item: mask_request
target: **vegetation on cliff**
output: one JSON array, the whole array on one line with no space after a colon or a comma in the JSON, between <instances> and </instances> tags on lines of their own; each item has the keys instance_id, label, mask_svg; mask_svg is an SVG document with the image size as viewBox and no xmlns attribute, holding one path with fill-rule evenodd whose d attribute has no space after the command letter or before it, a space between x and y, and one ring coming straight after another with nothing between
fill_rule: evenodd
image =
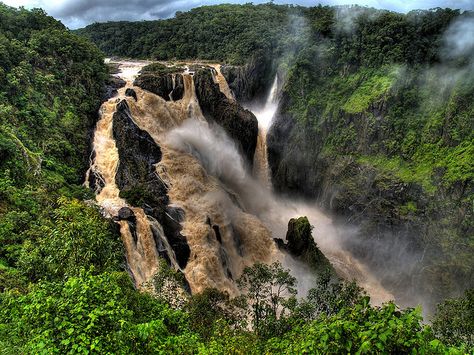
<instances>
[{"instance_id":1,"label":"vegetation on cliff","mask_svg":"<svg viewBox=\"0 0 474 355\"><path fill-rule=\"evenodd\" d=\"M107 72L102 55L92 44L66 30L63 25L38 10L16 10L0 4L0 346L2 353L213 353L323 353L358 352L454 354L468 353L472 347L472 294L442 304L433 329L422 323L419 309L400 310L392 302L380 307L370 307L368 299L355 284L336 281L324 273L304 300L294 298L296 281L281 265L257 265L246 269L239 283L244 296L235 300L213 289L191 296L178 306L166 299L157 284L174 272L162 268L155 283L156 295L137 292L127 274L119 234L87 200L92 195L80 186L88 163L90 134L103 93ZM172 56L210 58L241 62L257 51L274 54L276 37L294 9L272 5L254 6L224 6L198 9L151 25L162 26L174 36L155 39L156 33L148 29L149 23L126 25L131 29L144 27L149 43L138 37L126 43L115 31L106 33L110 47L120 55L145 56L149 53L168 58ZM323 88L346 99L337 108L345 112L342 118L365 113L394 87L394 62L400 52L396 47L385 57L367 44L366 54L352 55L351 39L340 39L346 57L338 57L350 66L323 66L331 83ZM323 72L313 70L311 56L320 53L316 47L301 53L289 75L292 84L285 88L286 109L293 115L298 125L305 124L310 138L322 123L312 114L323 112L316 90ZM471 186L468 173L470 148L461 123L447 126L457 128L457 135L449 135L450 144L442 145L438 140L421 142L441 145L443 157L462 155L465 159L440 176L442 183L427 181L436 188L452 188L465 178L465 188ZM387 156L383 149L356 154L352 164L368 164L384 177L379 183L392 184L392 176L376 164L391 167L399 161L411 168L406 156ZM333 9L318 7L304 11L316 39L327 37L332 41ZM341 133L354 134L352 128L337 124L338 117L328 107L327 114L320 116L334 121L343 138L338 142L336 135L323 148L336 163L350 151L352 142ZM454 122L469 118L468 106L461 90L450 106ZM415 63L418 57L434 59L430 41L421 48L407 50ZM401 214L410 216L419 210L418 201L409 200L398 206ZM348 79L348 91L334 89L341 74ZM440 236L443 246L458 242L459 234L452 234L452 240ZM282 36L279 46L287 49L292 46ZM307 238L309 225L302 218L302 227ZM299 100L299 96L310 103L306 110ZM393 155L399 155L401 148L393 147ZM362 62L378 60L373 66ZM382 21L379 31L388 26ZM436 15L433 22L445 17ZM221 34L214 28L225 28Z\"/></svg>"},{"instance_id":2,"label":"vegetation on cliff","mask_svg":"<svg viewBox=\"0 0 474 355\"><path fill-rule=\"evenodd\" d=\"M78 200L86 198L90 194L80 186L88 163L89 145L89 136L94 125L107 73L101 52L88 41L71 33L60 23L39 10L28 11L23 9L16 10L0 4L0 241L0 289L25 289L29 281L44 279L56 280L76 273L79 265L97 265L97 271L118 267L123 257L120 244L108 223L103 220L96 208ZM114 255L114 261L103 257Z\"/></svg>"},{"instance_id":3,"label":"vegetation on cliff","mask_svg":"<svg viewBox=\"0 0 474 355\"><path fill-rule=\"evenodd\" d=\"M317 197L330 209L361 227L360 234L367 240L363 243L379 243L385 246L379 254L359 254L380 270L385 284L395 285L401 296L417 294L434 303L467 287L473 287L474 219L472 206L474 202L474 124L472 48L462 40L461 27L473 32L473 14L446 9L411 12L406 15L361 8L352 8L345 11L319 7L308 10L311 32L307 41L301 40L303 51L286 59L290 62L279 115L270 134L268 145L274 184L281 191L302 193ZM400 260L394 249L405 248L405 268L396 267ZM347 245L357 253L360 241L351 240ZM404 284L400 280L412 280Z\"/></svg>"}]
</instances>

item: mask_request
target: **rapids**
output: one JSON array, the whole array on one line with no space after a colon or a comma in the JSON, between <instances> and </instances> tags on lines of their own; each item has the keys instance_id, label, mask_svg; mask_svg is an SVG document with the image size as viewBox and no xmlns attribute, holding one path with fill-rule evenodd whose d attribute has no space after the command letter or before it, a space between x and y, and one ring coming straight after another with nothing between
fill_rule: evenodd
<instances>
[{"instance_id":1,"label":"rapids","mask_svg":"<svg viewBox=\"0 0 474 355\"><path fill-rule=\"evenodd\" d=\"M199 292L208 287L215 287L234 295L238 294L235 281L240 275L244 267L259 262L281 261L297 278L301 297L314 283L314 278L307 267L276 248L272 238L285 238L289 218L306 215L315 227L313 233L316 242L340 275L348 279L355 279L370 295L375 305L394 298L380 284L370 271L342 247L342 239L352 232L340 229L313 204L284 199L272 193L266 146L266 134L278 107L278 78L275 79L264 106L250 107L259 121L259 133L253 172L249 171L235 144L219 126L208 124L201 111L195 92L192 72L183 73L185 87L184 98L176 101L167 101L156 95L133 86L133 81L146 62L119 62L119 76L127 82L125 87L118 91L118 95L102 105L93 140L93 157L86 181L86 186L92 173L104 186L96 191L96 200L107 217L116 217L121 207L130 207L136 215L136 243L128 221L119 221L121 233L131 274L138 288L145 288L159 268L159 248L165 248L175 269L180 269L158 221L146 215L143 209L128 205L119 195L120 191L115 182L115 174L120 160L112 132L112 122L116 104L121 100L127 100L133 120L141 129L146 130L161 148L163 158L155 165L157 174L167 184L170 203L183 209L185 217L182 225L191 253L188 263L183 270L192 292ZM214 80L228 99L235 100L220 70L220 65L212 65ZM135 90L138 101L124 95L127 88Z\"/></svg>"}]
</instances>

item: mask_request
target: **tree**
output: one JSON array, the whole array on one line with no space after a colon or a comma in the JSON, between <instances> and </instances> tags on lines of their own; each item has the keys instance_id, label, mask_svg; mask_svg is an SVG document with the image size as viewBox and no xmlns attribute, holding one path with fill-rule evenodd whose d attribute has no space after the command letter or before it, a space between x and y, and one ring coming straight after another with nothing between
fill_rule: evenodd
<instances>
[{"instance_id":1,"label":"tree","mask_svg":"<svg viewBox=\"0 0 474 355\"><path fill-rule=\"evenodd\" d=\"M459 346L463 344L467 344L474 351L474 289L465 290L464 296L446 300L438 305L436 313L433 320L433 329L435 333L441 340L447 344Z\"/></svg>"},{"instance_id":2,"label":"tree","mask_svg":"<svg viewBox=\"0 0 474 355\"><path fill-rule=\"evenodd\" d=\"M258 263L251 267L246 267L241 277L238 281L239 288L245 293L252 310L252 320L255 331L259 334L273 322L277 321L280 316L284 315L287 305L288 299L296 295L296 278L291 275L288 270L283 269L279 261L269 265Z\"/></svg>"}]
</instances>

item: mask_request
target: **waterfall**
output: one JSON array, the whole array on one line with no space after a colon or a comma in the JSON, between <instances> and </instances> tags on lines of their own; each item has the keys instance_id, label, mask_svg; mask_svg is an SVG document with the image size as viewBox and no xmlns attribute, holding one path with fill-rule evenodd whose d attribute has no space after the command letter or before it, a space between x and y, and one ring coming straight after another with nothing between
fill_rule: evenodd
<instances>
[{"instance_id":1,"label":"waterfall","mask_svg":"<svg viewBox=\"0 0 474 355\"><path fill-rule=\"evenodd\" d=\"M251 109L258 120L258 127L259 127L256 150L254 156L253 175L259 179L266 188L271 188L271 180L267 156L267 132L271 125L274 116L278 108L277 91L278 93L278 76L275 76L272 86L266 98L265 103L262 107Z\"/></svg>"},{"instance_id":2,"label":"waterfall","mask_svg":"<svg viewBox=\"0 0 474 355\"><path fill-rule=\"evenodd\" d=\"M120 209L126 207L132 209L135 219L134 223L124 220L119 221L121 236L124 245L128 267L138 288L147 287L146 283L151 280L154 274L158 271L159 263L159 250L154 239L158 239L165 248L173 266L178 269L175 256L165 237L160 224L155 220L146 215L143 209L130 206L119 195L120 191L115 181L115 177L119 163L119 156L113 135L113 115L120 100L126 99L125 92L127 88L132 87L132 82L146 62L122 62L120 66L120 77L126 80L126 86L118 90L118 95L103 103L99 112L100 118L96 125L92 146L92 154L91 165L86 175L85 185L90 187L91 175L99 183L94 187L96 194L96 200L102 210L104 215L110 218L117 217Z\"/></svg>"},{"instance_id":3,"label":"waterfall","mask_svg":"<svg viewBox=\"0 0 474 355\"><path fill-rule=\"evenodd\" d=\"M252 109L259 122L259 137L254 159L255 171L249 173L234 141L218 125L210 125L204 118L196 96L192 71L182 73L185 90L182 100L167 101L159 96L133 86L133 80L145 63L121 62L119 75L127 81L126 86L118 91L118 95L102 105L93 140L93 152L86 185L95 179L96 200L107 217L116 217L120 208L129 207L135 215L135 221L119 220L120 229L130 271L138 287L145 288L159 268L159 258L164 256L175 269L179 269L175 254L159 222L145 213L143 209L128 205L119 195L120 191L114 180L120 159L112 132L113 116L118 101L127 100L133 120L141 129L147 131L161 148L162 158L155 166L157 175L167 185L170 202L184 211L181 234L185 236L191 252L188 263L183 270L192 292L200 292L209 287L214 287L234 295L238 294L236 283L244 268L258 262L269 263L279 259L299 280L299 294L303 296L314 283L314 276L308 267L277 249L272 238L285 238L289 218L306 215L315 226L314 238L340 275L350 279L355 278L378 303L392 298L364 266L343 250L340 235L352 232L339 230L316 206L282 198L272 193L266 146L266 135L278 107L278 77L275 78L264 105ZM215 81L228 99L233 99L227 83L216 64L214 75ZM137 100L125 96L125 88L133 88L137 96Z\"/></svg>"},{"instance_id":4,"label":"waterfall","mask_svg":"<svg viewBox=\"0 0 474 355\"><path fill-rule=\"evenodd\" d=\"M315 227L313 235L319 246L335 268L339 275L349 280L356 279L371 295L376 305L393 298L371 274L369 270L342 248L342 240L339 233L354 233L350 230L338 230L332 223L331 219L324 215L316 206L306 203L285 199L275 195L271 190L263 188L262 182L248 173L242 158L235 144L220 127L213 127L204 122L193 119L189 119L179 126L169 132L167 136L167 145L174 149L191 155L197 159L208 174L217 178L226 189L236 196L239 204L245 211L257 217L266 227L274 238L285 239L288 221L293 217L307 216ZM298 280L298 290L300 295L305 295L307 291L314 283L314 278L311 271L307 267L290 256L277 251L273 251L274 258L280 260L285 267L290 268L292 273ZM225 202L220 201L218 213L232 215L236 213L236 206L229 201ZM258 253L265 253L268 244L254 245L253 253L259 247ZM252 231L248 231L254 239L262 238L259 234ZM212 196L217 200L224 196Z\"/></svg>"},{"instance_id":5,"label":"waterfall","mask_svg":"<svg viewBox=\"0 0 474 355\"><path fill-rule=\"evenodd\" d=\"M212 73L214 81L214 82L218 84L221 92L230 100L235 101L235 98L226 80L221 71L221 65L219 64L211 64L210 66L213 68Z\"/></svg>"}]
</instances>

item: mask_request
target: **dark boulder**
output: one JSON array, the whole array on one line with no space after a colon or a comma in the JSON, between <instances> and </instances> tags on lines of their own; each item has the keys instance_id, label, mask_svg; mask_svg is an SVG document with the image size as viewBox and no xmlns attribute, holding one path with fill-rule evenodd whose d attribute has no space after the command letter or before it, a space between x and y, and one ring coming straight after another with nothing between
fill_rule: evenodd
<instances>
[{"instance_id":1,"label":"dark boulder","mask_svg":"<svg viewBox=\"0 0 474 355\"><path fill-rule=\"evenodd\" d=\"M167 101L173 100L176 101L182 99L184 94L184 82L182 74L175 74L169 73L165 74L149 73L147 72L142 74L134 81L134 85L158 95Z\"/></svg>"},{"instance_id":2,"label":"dark boulder","mask_svg":"<svg viewBox=\"0 0 474 355\"><path fill-rule=\"evenodd\" d=\"M137 95L135 91L131 88L127 88L125 92L125 95L131 97L132 97L136 100L135 101L139 100L137 99Z\"/></svg>"},{"instance_id":3,"label":"dark boulder","mask_svg":"<svg viewBox=\"0 0 474 355\"><path fill-rule=\"evenodd\" d=\"M253 113L245 109L237 103L228 99L220 90L218 84L214 83L213 77L210 69L200 69L195 72L194 78L196 93L198 99L203 113L207 120L219 124L238 145L250 165L252 164L257 141L258 131L258 122Z\"/></svg>"},{"instance_id":4,"label":"dark boulder","mask_svg":"<svg viewBox=\"0 0 474 355\"><path fill-rule=\"evenodd\" d=\"M311 267L318 272L328 270L334 274L334 270L329 261L317 246L313 238L312 233L313 226L312 228L307 217L299 217L290 219L286 236L286 245L281 239L276 241L277 246L281 249L285 250L294 256L306 263Z\"/></svg>"},{"instance_id":5,"label":"dark boulder","mask_svg":"<svg viewBox=\"0 0 474 355\"><path fill-rule=\"evenodd\" d=\"M119 210L118 215L118 219L121 220L125 220L133 222L136 222L136 217L133 211L133 210L128 207L123 207Z\"/></svg>"},{"instance_id":6,"label":"dark boulder","mask_svg":"<svg viewBox=\"0 0 474 355\"><path fill-rule=\"evenodd\" d=\"M106 83L104 87L104 92L103 96L102 101L106 101L113 97L117 95L119 89L125 86L126 82L122 79L114 76L110 76Z\"/></svg>"}]
</instances>

